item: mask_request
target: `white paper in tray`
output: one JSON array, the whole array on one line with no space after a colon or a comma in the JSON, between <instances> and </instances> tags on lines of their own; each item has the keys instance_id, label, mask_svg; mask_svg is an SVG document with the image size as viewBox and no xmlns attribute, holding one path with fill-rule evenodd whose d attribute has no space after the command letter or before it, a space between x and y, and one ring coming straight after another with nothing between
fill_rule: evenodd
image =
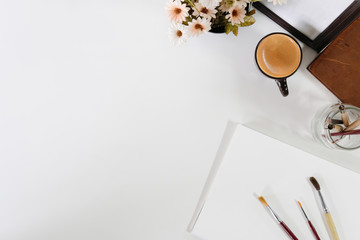
<instances>
[{"instance_id":1,"label":"white paper in tray","mask_svg":"<svg viewBox=\"0 0 360 240\"><path fill-rule=\"evenodd\" d=\"M300 239L314 239L295 201L300 199L304 208L319 234L321 239L329 239L327 232L317 200L317 196L308 180L309 176L315 176L320 184L326 201L333 216L341 240L351 240L360 239L360 206L359 202L360 196L360 175L274 139L240 125L234 134L228 150L221 164L201 213L192 232L202 239L211 240L241 240L288 239L258 200L254 194L258 194L264 196L266 200L296 235Z\"/></svg>"},{"instance_id":2,"label":"white paper in tray","mask_svg":"<svg viewBox=\"0 0 360 240\"><path fill-rule=\"evenodd\" d=\"M275 5L271 2L262 1L264 4L275 13L297 29L302 32L310 38L314 39L331 24L354 0L330 0L324 1L304 0L300 1L296 0L288 0L287 4L279 5Z\"/></svg>"}]
</instances>

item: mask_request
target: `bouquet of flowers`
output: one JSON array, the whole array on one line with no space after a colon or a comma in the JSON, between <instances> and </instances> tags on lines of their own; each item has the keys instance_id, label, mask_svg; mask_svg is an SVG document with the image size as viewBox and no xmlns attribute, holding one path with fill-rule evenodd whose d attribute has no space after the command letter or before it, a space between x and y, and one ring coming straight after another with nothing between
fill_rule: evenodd
<instances>
[{"instance_id":1,"label":"bouquet of flowers","mask_svg":"<svg viewBox=\"0 0 360 240\"><path fill-rule=\"evenodd\" d=\"M188 37L194 37L206 32L224 32L228 35L231 31L236 37L238 34L238 28L249 26L255 23L255 18L253 17L255 11L252 7L252 3L260 0L171 0L168 4L167 9L168 15L172 23L173 23L170 30L170 37L176 45L184 43ZM278 4L281 5L288 0L268 0L269 2L273 2L274 5Z\"/></svg>"}]
</instances>

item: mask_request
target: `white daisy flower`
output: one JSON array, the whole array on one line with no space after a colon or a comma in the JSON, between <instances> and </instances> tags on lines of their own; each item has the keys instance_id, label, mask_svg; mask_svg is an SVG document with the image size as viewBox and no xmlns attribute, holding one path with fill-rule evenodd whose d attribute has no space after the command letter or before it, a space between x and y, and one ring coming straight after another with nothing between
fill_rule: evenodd
<instances>
[{"instance_id":1,"label":"white daisy flower","mask_svg":"<svg viewBox=\"0 0 360 240\"><path fill-rule=\"evenodd\" d=\"M195 8L196 6L197 10L194 10L194 16L198 17L199 16L207 18L207 19L216 18L216 16L217 10L210 8L210 9L206 7L199 3L195 3ZM197 11L198 9L199 11L199 12Z\"/></svg>"},{"instance_id":2,"label":"white daisy flower","mask_svg":"<svg viewBox=\"0 0 360 240\"><path fill-rule=\"evenodd\" d=\"M188 12L190 10L187 6L186 8L186 4L183 4L179 1L172 1L168 4L167 9L169 18L175 23L183 23L181 22L185 21L186 17L189 15Z\"/></svg>"},{"instance_id":3,"label":"white daisy flower","mask_svg":"<svg viewBox=\"0 0 360 240\"><path fill-rule=\"evenodd\" d=\"M218 5L219 7L219 5L222 0L199 0L200 3L204 6L210 9L213 9L217 7Z\"/></svg>"},{"instance_id":4,"label":"white daisy flower","mask_svg":"<svg viewBox=\"0 0 360 240\"><path fill-rule=\"evenodd\" d=\"M202 33L208 32L211 28L211 23L208 19L204 18L200 18L196 19L193 19L192 22L189 23L189 27L188 28L190 37L191 36L197 36L201 34Z\"/></svg>"},{"instance_id":5,"label":"white daisy flower","mask_svg":"<svg viewBox=\"0 0 360 240\"><path fill-rule=\"evenodd\" d=\"M240 8L244 7L245 8L250 1L251 0L235 0L234 6L236 6L236 5L240 7Z\"/></svg>"},{"instance_id":6,"label":"white daisy flower","mask_svg":"<svg viewBox=\"0 0 360 240\"><path fill-rule=\"evenodd\" d=\"M187 38L188 38L188 34L186 30L182 24L172 24L169 31L169 36L170 40L175 44L173 45L180 45L186 42Z\"/></svg>"},{"instance_id":7,"label":"white daisy flower","mask_svg":"<svg viewBox=\"0 0 360 240\"><path fill-rule=\"evenodd\" d=\"M246 13L245 8L241 8L237 5L229 9L229 14L225 16L232 24L232 25L237 24L241 24L239 23L244 22L244 18Z\"/></svg>"},{"instance_id":8,"label":"white daisy flower","mask_svg":"<svg viewBox=\"0 0 360 240\"><path fill-rule=\"evenodd\" d=\"M287 2L287 0L268 0L268 2L273 2L273 5L275 5L279 4L280 5L288 3Z\"/></svg>"},{"instance_id":9,"label":"white daisy flower","mask_svg":"<svg viewBox=\"0 0 360 240\"><path fill-rule=\"evenodd\" d=\"M221 10L223 12L228 12L230 8L231 7L228 7L225 0L222 0L219 6L219 10Z\"/></svg>"}]
</instances>

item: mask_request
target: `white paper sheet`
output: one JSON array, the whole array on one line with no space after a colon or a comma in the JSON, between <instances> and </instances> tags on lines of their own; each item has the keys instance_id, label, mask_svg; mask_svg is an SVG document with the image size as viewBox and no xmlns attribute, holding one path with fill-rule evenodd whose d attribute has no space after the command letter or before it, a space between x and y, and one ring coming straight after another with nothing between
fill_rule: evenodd
<instances>
[{"instance_id":1,"label":"white paper sheet","mask_svg":"<svg viewBox=\"0 0 360 240\"><path fill-rule=\"evenodd\" d=\"M358 226L360 209L358 202L359 197L360 175L319 158L240 125L235 133L227 153L221 165L202 211L192 232L202 239L211 240L226 240L250 239L254 240L273 239L288 239L253 194L263 195L267 201L293 231L299 239L314 239L294 199L301 201L310 219L315 226L321 239L329 239L314 190L308 181L308 177L315 176L318 180L323 190L323 194L332 214L341 240L349 240L360 239L360 230Z\"/></svg>"},{"instance_id":2,"label":"white paper sheet","mask_svg":"<svg viewBox=\"0 0 360 240\"><path fill-rule=\"evenodd\" d=\"M332 0L322 1L304 0L300 1L296 0L288 0L287 4L279 5L274 6L272 2L268 2L265 0L263 2L267 7L294 27L303 33L311 39L314 39L332 23L354 0Z\"/></svg>"}]
</instances>

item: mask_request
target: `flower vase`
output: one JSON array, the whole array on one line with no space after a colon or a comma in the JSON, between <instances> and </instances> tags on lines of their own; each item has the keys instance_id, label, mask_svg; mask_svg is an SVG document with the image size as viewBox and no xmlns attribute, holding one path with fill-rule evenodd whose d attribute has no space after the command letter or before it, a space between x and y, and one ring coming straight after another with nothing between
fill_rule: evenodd
<instances>
[{"instance_id":1,"label":"flower vase","mask_svg":"<svg viewBox=\"0 0 360 240\"><path fill-rule=\"evenodd\" d=\"M208 32L215 33L225 33L225 25L221 26L221 25L218 26L210 28L212 29Z\"/></svg>"}]
</instances>

